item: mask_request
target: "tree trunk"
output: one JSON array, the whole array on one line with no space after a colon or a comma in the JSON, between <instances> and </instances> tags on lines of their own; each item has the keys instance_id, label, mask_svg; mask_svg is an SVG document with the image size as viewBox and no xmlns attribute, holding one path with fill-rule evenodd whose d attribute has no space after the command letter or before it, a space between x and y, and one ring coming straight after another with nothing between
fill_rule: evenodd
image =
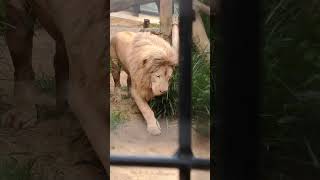
<instances>
[{"instance_id":1,"label":"tree trunk","mask_svg":"<svg viewBox=\"0 0 320 180\"><path fill-rule=\"evenodd\" d=\"M196 10L199 10L204 13L208 15L210 15L210 7L207 5L197 0L194 0L193 3L194 6Z\"/></svg>"},{"instance_id":2,"label":"tree trunk","mask_svg":"<svg viewBox=\"0 0 320 180\"><path fill-rule=\"evenodd\" d=\"M206 53L206 61L209 62L210 60L210 42L205 30L203 22L199 12L197 10L195 13L195 20L192 25L192 34L193 41L200 52Z\"/></svg>"},{"instance_id":3,"label":"tree trunk","mask_svg":"<svg viewBox=\"0 0 320 180\"><path fill-rule=\"evenodd\" d=\"M178 17L174 16L176 17L173 17L172 30L172 44L173 48L177 51L177 54L179 54L179 30Z\"/></svg>"},{"instance_id":4,"label":"tree trunk","mask_svg":"<svg viewBox=\"0 0 320 180\"><path fill-rule=\"evenodd\" d=\"M160 3L160 30L162 35L164 39L169 40L170 36L171 36L172 24L172 15L173 5L172 0L161 0Z\"/></svg>"}]
</instances>

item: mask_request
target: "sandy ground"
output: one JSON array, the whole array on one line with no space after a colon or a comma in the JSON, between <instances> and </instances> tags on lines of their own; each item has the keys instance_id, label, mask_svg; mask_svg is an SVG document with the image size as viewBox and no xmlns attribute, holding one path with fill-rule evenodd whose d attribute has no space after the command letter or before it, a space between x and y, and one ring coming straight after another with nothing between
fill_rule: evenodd
<instances>
[{"instance_id":1,"label":"sandy ground","mask_svg":"<svg viewBox=\"0 0 320 180\"><path fill-rule=\"evenodd\" d=\"M19 161L36 160L33 170L35 174L41 173L46 176L38 179L66 180L81 179L85 180L92 179L101 179L101 167L98 163L96 157L83 134L78 121L68 114L58 117L49 114L53 104L49 104L43 112L44 115L40 117L40 123L35 127L18 131L11 129L0 128L0 157L8 156L13 157ZM170 120L167 125L165 120L160 120L162 131L161 136L152 136L147 133L145 123L137 108L131 98L122 98L121 102L111 104L112 111L122 111L126 120L115 129L111 130L111 153L121 155L156 155L169 156L175 153L178 145L177 126L176 120ZM178 179L178 171L173 169L129 167L111 167L111 179L116 180L173 180ZM33 66L37 75L44 73L53 76L53 66L54 44L52 40L46 32L42 30L38 30L34 39L33 62ZM10 97L12 93L13 68L9 54L3 39L0 39L0 51L2 58L0 58L0 116L7 108L6 104L9 100L5 97ZM210 153L209 140L193 132L193 141L194 154L198 157L208 158ZM139 31L140 22L134 21L127 21L117 18L112 18L111 34L124 30ZM206 171L192 171L192 180L203 180L210 179L210 174ZM53 102L54 98L45 94L49 102ZM125 86L125 75L123 72L121 82ZM113 81L110 79L111 87L111 94L113 91ZM126 94L125 89L122 93Z\"/></svg>"}]
</instances>

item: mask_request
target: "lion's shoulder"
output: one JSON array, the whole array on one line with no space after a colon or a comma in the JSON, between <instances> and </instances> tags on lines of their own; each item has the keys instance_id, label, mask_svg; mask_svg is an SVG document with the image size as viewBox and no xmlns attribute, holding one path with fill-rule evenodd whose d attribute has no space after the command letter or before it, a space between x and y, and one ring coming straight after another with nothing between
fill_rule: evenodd
<instances>
[{"instance_id":1,"label":"lion's shoulder","mask_svg":"<svg viewBox=\"0 0 320 180\"><path fill-rule=\"evenodd\" d=\"M135 34L136 33L127 31L123 31L121 32L117 32L113 37L112 35L111 42L113 44L118 44L122 43L123 45L123 43L128 44L132 42L135 36Z\"/></svg>"}]
</instances>

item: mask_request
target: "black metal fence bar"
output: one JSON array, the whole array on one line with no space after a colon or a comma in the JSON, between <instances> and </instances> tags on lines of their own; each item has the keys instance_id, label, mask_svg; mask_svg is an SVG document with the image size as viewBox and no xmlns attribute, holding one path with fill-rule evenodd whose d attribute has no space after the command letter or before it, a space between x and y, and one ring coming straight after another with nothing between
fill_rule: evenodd
<instances>
[{"instance_id":1,"label":"black metal fence bar","mask_svg":"<svg viewBox=\"0 0 320 180\"><path fill-rule=\"evenodd\" d=\"M179 100L179 111L180 115L179 122L179 149L180 155L192 156L191 147L191 118L192 104L191 99L192 95L191 91L192 77L191 52L191 48L192 43L191 38L192 28L191 24L192 24L192 12L191 0L190 3L182 2L180 4L180 18L179 22L180 36L179 34L181 47L180 50L180 60L179 64L180 68ZM189 4L189 6L184 5Z\"/></svg>"},{"instance_id":2,"label":"black metal fence bar","mask_svg":"<svg viewBox=\"0 0 320 180\"><path fill-rule=\"evenodd\" d=\"M166 167L170 168L185 167L189 167L195 169L199 169L208 170L210 167L210 161L206 159L194 158L190 160L184 160L174 156L175 157L162 157L156 156L158 157L132 156L113 156L111 157L112 165L125 166L139 166L160 167Z\"/></svg>"},{"instance_id":3,"label":"black metal fence bar","mask_svg":"<svg viewBox=\"0 0 320 180\"><path fill-rule=\"evenodd\" d=\"M189 161L193 158L193 154L191 148L191 133L192 103L191 99L192 95L192 63L191 59L192 39L192 22L194 18L194 13L192 7L192 0L180 0L179 25L179 40L180 48L179 57L180 61L179 64L180 68L179 101L179 112L180 116L179 121L179 148L176 155L180 159L184 161ZM184 165L186 166L180 166L179 169L180 180L190 180L190 166Z\"/></svg>"},{"instance_id":4,"label":"black metal fence bar","mask_svg":"<svg viewBox=\"0 0 320 180\"><path fill-rule=\"evenodd\" d=\"M262 62L260 58L262 48L260 46L262 43L260 37L264 30L260 29L264 22L260 17L263 13L259 10L263 1L256 0L252 1L226 0L219 0L219 12L215 18L215 24L216 30L215 37L217 37L215 43L216 76L215 103L215 117L214 146L216 162L215 171L213 174L213 179L234 180L256 180L265 178L259 177L262 156L258 153L261 151L259 128L261 120L259 116L261 112L259 100L263 100L264 96L260 96L260 88L263 82L260 78L260 71Z\"/></svg>"}]
</instances>

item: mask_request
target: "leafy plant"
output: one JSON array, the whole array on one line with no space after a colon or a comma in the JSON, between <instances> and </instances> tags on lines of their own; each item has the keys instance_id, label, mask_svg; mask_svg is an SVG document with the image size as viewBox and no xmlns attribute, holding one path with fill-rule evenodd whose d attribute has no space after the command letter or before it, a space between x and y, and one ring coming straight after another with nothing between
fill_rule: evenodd
<instances>
[{"instance_id":1,"label":"leafy plant","mask_svg":"<svg viewBox=\"0 0 320 180\"><path fill-rule=\"evenodd\" d=\"M5 14L6 16L5 9L5 0L1 0L0 3L0 35L2 34L5 29L6 25L5 20Z\"/></svg>"},{"instance_id":2,"label":"leafy plant","mask_svg":"<svg viewBox=\"0 0 320 180\"><path fill-rule=\"evenodd\" d=\"M210 68L205 60L205 55L193 50L192 63L192 105L193 121L195 129L204 134L208 136L210 124ZM179 71L177 68L170 83L169 91L165 95L157 97L150 102L150 107L154 110L157 117L169 118L178 114L177 106L179 95L178 96L179 80Z\"/></svg>"},{"instance_id":3,"label":"leafy plant","mask_svg":"<svg viewBox=\"0 0 320 180\"><path fill-rule=\"evenodd\" d=\"M320 16L319 11L320 5L318 1L312 1L307 3L303 1L281 0L265 1L263 12L265 16L263 27L264 31L265 45L263 51L264 58L265 78L263 88L263 99L261 119L263 138L263 142L265 149L264 154L264 179L293 179L297 178L312 179L319 179L320 175L319 171L318 160L320 153L320 146L316 138L320 135L318 130L314 127L319 127L319 123L320 113L316 110L320 103L320 83L319 79L320 65L319 67L320 58L319 54L320 40L319 32L320 28Z\"/></svg>"},{"instance_id":4,"label":"leafy plant","mask_svg":"<svg viewBox=\"0 0 320 180\"><path fill-rule=\"evenodd\" d=\"M20 163L16 161L18 160L13 159L9 159L8 158L0 160L0 180L30 180L33 178L32 171L33 161L32 161L25 163Z\"/></svg>"},{"instance_id":5,"label":"leafy plant","mask_svg":"<svg viewBox=\"0 0 320 180\"><path fill-rule=\"evenodd\" d=\"M52 95L55 95L56 91L55 89L56 85L55 82L55 78L51 76L44 73L42 73L36 78L35 83L36 81L36 87L40 89L44 92Z\"/></svg>"}]
</instances>

